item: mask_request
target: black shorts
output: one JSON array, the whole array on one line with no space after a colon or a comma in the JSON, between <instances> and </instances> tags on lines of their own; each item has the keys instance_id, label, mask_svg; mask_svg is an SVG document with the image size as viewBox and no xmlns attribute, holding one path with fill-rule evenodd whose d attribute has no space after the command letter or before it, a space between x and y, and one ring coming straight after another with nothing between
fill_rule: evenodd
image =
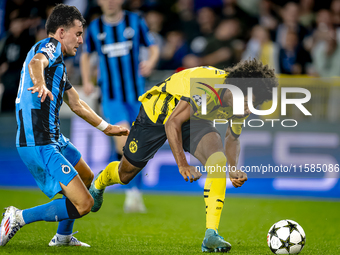
<instances>
[{"instance_id":1,"label":"black shorts","mask_svg":"<svg viewBox=\"0 0 340 255\"><path fill-rule=\"evenodd\" d=\"M167 139L164 124L153 123L147 115L142 105L140 111L131 129L125 145L123 149L125 158L133 165L137 167L142 168L146 165L149 160L153 158L155 154ZM189 120L182 125L182 138L184 151L190 152L193 156L199 143L203 136L211 132L215 132L219 134L218 130L213 125L212 121L204 120Z\"/></svg>"}]
</instances>

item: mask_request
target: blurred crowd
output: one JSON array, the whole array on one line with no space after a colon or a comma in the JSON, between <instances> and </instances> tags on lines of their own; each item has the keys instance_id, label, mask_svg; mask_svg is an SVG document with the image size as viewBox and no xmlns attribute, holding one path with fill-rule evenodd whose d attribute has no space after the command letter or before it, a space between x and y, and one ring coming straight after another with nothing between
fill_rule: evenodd
<instances>
[{"instance_id":1,"label":"blurred crowd","mask_svg":"<svg viewBox=\"0 0 340 255\"><path fill-rule=\"evenodd\" d=\"M243 59L256 58L274 68L279 74L305 74L313 76L326 77L340 76L340 0L326 0L322 1L310 0L287 1L281 0L132 0L126 0L124 4L126 10L138 13L144 17L150 30L160 48L161 55L157 66L157 70L177 70L202 65L211 65L219 68L223 68L231 66ZM34 43L46 37L45 24L46 19L56 3L63 3L76 6L86 19L88 23L102 14L96 0L1 0L0 5L0 74L1 82L9 96L3 96L1 111L5 111L8 104L14 100L19 83L21 68L27 53ZM75 57L65 60L71 82L75 84L81 84L79 69L79 60L81 52ZM145 49L140 57L145 58L148 53Z\"/></svg>"}]
</instances>

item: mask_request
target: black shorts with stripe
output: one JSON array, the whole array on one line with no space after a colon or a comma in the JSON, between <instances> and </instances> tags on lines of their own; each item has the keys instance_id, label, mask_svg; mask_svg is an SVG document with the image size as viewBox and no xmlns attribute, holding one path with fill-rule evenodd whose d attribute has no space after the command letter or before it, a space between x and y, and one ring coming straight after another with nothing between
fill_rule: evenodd
<instances>
[{"instance_id":1,"label":"black shorts with stripe","mask_svg":"<svg viewBox=\"0 0 340 255\"><path fill-rule=\"evenodd\" d=\"M153 158L155 154L167 140L164 124L154 123L148 117L142 105L139 113L131 129L123 150L125 158L133 165L137 167L142 168L146 165L149 160ZM184 151L190 152L193 156L199 143L204 136L210 132L214 132L218 133L217 129L213 125L212 121L202 120L189 120L182 125L182 138Z\"/></svg>"}]
</instances>

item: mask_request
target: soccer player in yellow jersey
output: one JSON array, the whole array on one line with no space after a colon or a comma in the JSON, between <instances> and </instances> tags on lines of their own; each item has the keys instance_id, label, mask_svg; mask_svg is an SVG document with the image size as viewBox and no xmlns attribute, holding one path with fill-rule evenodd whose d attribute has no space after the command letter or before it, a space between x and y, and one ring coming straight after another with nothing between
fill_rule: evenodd
<instances>
[{"instance_id":1,"label":"soccer player in yellow jersey","mask_svg":"<svg viewBox=\"0 0 340 255\"><path fill-rule=\"evenodd\" d=\"M253 105L256 106L272 98L272 88L278 85L273 70L256 60L250 60L239 63L235 66L224 71L211 67L198 67L184 70L173 75L163 82L153 87L139 98L142 104L139 114L131 130L124 148L124 155L121 161L112 162L99 174L91 185L90 192L95 201L92 211L98 211L103 201L103 194L105 187L115 184L127 184L138 174L164 143L168 140L180 172L184 179L191 182L198 180L202 174L193 166L189 166L183 151L187 151L201 162L208 169L212 166L222 169L227 163L236 170L240 148L240 143L238 138L241 133L243 120L248 117L250 113L247 102L247 96L244 97L244 115L236 117L233 113L233 95L229 89L211 89L214 84L227 84L235 78L244 81L248 78L261 78L253 92ZM208 171L204 192L206 207L206 231L202 246L202 252L228 252L232 246L220 236L217 231L225 198L226 184L226 171L212 171ZM231 119L237 124L229 125L225 137L225 148L223 148L221 136L213 125L212 119ZM229 177L234 187L241 187L247 180L247 174L238 170L229 172ZM232 84L239 87L244 95L247 94L247 81L239 84ZM194 90L206 91L206 101L202 103L202 99ZM209 114L201 114L203 104ZM190 85L194 78L195 84L203 85L196 87Z\"/></svg>"}]
</instances>

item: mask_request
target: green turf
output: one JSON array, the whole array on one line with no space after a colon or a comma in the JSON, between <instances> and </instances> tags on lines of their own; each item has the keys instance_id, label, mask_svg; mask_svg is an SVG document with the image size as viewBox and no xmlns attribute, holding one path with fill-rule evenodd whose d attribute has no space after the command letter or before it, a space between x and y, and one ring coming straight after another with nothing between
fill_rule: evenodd
<instances>
[{"instance_id":1,"label":"green turf","mask_svg":"<svg viewBox=\"0 0 340 255\"><path fill-rule=\"evenodd\" d=\"M75 236L80 240L90 244L92 248L76 247L47 247L48 243L56 231L57 223L48 223L42 222L30 224L21 229L11 241L4 247L0 247L0 254L159 254L201 254L200 247L205 230L205 205L201 196L158 195L148 194L144 196L145 202L149 212L145 214L123 214L124 194L106 193L103 208L99 212L90 214L79 220L75 224L74 230L80 232ZM282 219L291 219L297 221L304 228L307 237L306 245L301 254L340 254L340 233L339 229L340 223L339 215L340 209L340 203L327 201L313 201L227 197L225 204L219 231L222 236L233 245L230 254L272 254L267 246L266 237L268 231L272 224ZM39 191L25 190L0 190L0 208L11 205L21 208L27 208L50 201Z\"/></svg>"}]
</instances>

